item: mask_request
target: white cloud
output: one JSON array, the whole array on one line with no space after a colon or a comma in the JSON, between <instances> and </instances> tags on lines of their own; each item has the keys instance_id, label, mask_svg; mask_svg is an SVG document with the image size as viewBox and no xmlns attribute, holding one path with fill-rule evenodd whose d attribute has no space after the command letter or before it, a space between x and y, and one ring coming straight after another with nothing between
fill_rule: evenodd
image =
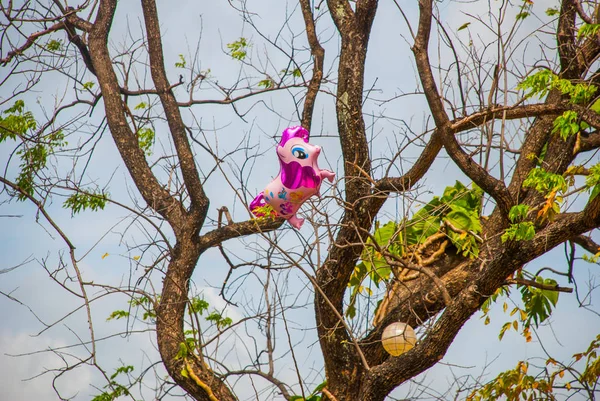
<instances>
[{"instance_id":1,"label":"white cloud","mask_svg":"<svg viewBox=\"0 0 600 401\"><path fill-rule=\"evenodd\" d=\"M52 384L55 374L51 372L30 380L27 380L45 371L64 367L64 363L58 356L51 352L46 352L23 356L9 356L39 350L62 347L66 345L61 339L33 337L23 332L13 333L4 330L0 335L0 386L2 394L2 399L14 401L49 400L58 399ZM76 375L76 380L73 380L74 374L58 379L55 383L56 387L64 397L71 397L76 395L89 396L90 384L92 377L90 368L86 366L78 369Z\"/></svg>"}]
</instances>

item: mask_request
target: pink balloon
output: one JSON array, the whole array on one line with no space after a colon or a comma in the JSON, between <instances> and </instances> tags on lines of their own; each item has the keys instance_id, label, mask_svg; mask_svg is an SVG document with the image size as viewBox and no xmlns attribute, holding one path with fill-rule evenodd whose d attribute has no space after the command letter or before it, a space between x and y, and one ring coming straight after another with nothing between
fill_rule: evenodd
<instances>
[{"instance_id":1,"label":"pink balloon","mask_svg":"<svg viewBox=\"0 0 600 401\"><path fill-rule=\"evenodd\" d=\"M296 212L307 199L314 195L319 196L320 186L325 177L332 183L335 175L331 170L320 170L316 162L321 151L320 147L308 143L310 133L306 129L300 126L294 126L283 131L281 140L277 148L277 153L280 163L280 173L265 189L262 193L256 196L249 206L252 213L258 217L265 217L264 207L269 204L277 216L285 218L293 227L300 229L305 219L297 217Z\"/></svg>"}]
</instances>

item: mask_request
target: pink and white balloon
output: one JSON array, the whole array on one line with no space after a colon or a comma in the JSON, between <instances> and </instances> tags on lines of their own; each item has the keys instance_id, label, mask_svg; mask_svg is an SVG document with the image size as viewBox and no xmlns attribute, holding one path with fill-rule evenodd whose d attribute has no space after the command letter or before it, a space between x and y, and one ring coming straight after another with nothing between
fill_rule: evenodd
<instances>
[{"instance_id":1,"label":"pink and white balloon","mask_svg":"<svg viewBox=\"0 0 600 401\"><path fill-rule=\"evenodd\" d=\"M254 198L250 205L250 210L258 217L262 217L266 214L259 209L269 204L276 214L288 220L291 225L297 229L302 226L304 219L298 217L296 213L303 203L313 195L319 196L320 187L324 177L332 182L336 174L331 171L318 169L317 160L321 151L321 147L308 143L310 133L300 125L284 130L279 144L277 148L277 153L280 163L280 173L272 182L267 185L265 190Z\"/></svg>"},{"instance_id":2,"label":"pink and white balloon","mask_svg":"<svg viewBox=\"0 0 600 401\"><path fill-rule=\"evenodd\" d=\"M387 352L393 356L398 356L406 352L414 347L417 341L416 335L412 327L405 323L399 322L395 322L385 328L382 334L382 345Z\"/></svg>"}]
</instances>

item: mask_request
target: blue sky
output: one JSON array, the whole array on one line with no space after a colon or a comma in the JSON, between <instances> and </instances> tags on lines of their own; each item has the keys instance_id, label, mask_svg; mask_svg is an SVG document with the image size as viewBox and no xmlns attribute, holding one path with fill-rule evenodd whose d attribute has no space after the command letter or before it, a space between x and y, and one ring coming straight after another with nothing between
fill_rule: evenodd
<instances>
[{"instance_id":1,"label":"blue sky","mask_svg":"<svg viewBox=\"0 0 600 401\"><path fill-rule=\"evenodd\" d=\"M1 270L30 261L18 268L0 276L0 291L19 299L47 323L60 319L81 302L51 280L41 263L54 270L66 246L30 203L3 203L0 210L0 234ZM25 307L0 296L0 387L4 398L17 401L55 399L50 375L22 382L46 369L61 367L62 360L49 351L15 358L11 355L66 346L78 341L74 333L89 339L84 310L79 310L37 337L44 326ZM212 2L209 9L189 0L173 7L165 2L159 6L167 65L173 65L181 55L193 52L200 37L200 69L207 70L224 86L234 83L241 67L223 52L224 46L242 36L250 38L254 62L267 63L266 52L273 66L285 65L286 58L267 46L249 26L241 22L237 12L225 2ZM86 256L79 264L85 280L118 284L140 275L148 259L134 260L141 254L127 248L146 241L140 224L121 235L132 221L130 213L112 204L100 213L84 212L73 218L57 198L47 207L53 218L75 243L78 257ZM248 113L244 121L238 119L230 106L205 106L192 109L196 120L201 121L209 143L223 155L249 135L248 145L262 153L251 170L244 171L248 176L246 196L252 197L278 172L273 139L285 127L299 123L288 93L278 93L255 105L252 99L239 103L239 109ZM487 371L490 377L516 365L517 361L543 354L537 339L528 344L516 332L508 332L500 343L497 336L503 323L512 319L502 312L501 302L491 312L491 324L486 326L477 314L466 324L441 363L421 377L435 391L443 393L452 381L450 373L478 375L486 364L493 361ZM393 5L382 1L371 38L365 88L372 88L375 99L411 92L417 89L408 33ZM584 349L600 330L599 317L578 307L574 296L563 294L552 318L537 331L545 347L555 359L565 359ZM309 291L299 271L293 270L276 275L277 286L289 293L299 290L298 308L290 310L294 344L298 343L301 371L316 384L320 378L320 352L314 330L314 320ZM131 206L137 195L107 131L99 141L85 180L107 188L114 199ZM158 359L152 332L145 332L126 339L118 337L99 343L99 363L111 369L130 363L140 370ZM317 101L311 141L324 149L319 166L341 173L341 158L336 136L333 96L323 93ZM216 249L208 251L201 259L194 277L194 286L216 309L223 309L235 322L244 315L243 308L227 307L217 293L228 271ZM282 38L292 38L306 47L298 11L292 14L293 35L287 28L280 30L285 15L295 9L295 2L256 2L250 5L257 25L272 39L281 32ZM425 103L422 97L412 95L387 103L368 102L365 113L374 116L384 115L407 121L417 133L430 124L424 116ZM442 153L426 177L422 189L424 202L458 180L469 182ZM401 122L366 116L374 140L373 157L389 156L390 145L405 139ZM236 221L245 220L248 214L229 186L216 173L205 187L211 199L211 218L216 218L216 208L227 205ZM97 370L82 366L75 374L58 380L56 385L67 394L86 401L99 392L89 384L103 385ZM105 321L112 311L125 308L127 298L113 295L94 302L92 312L98 337L125 329L123 321ZM127 37L127 23L135 33L140 22L137 3L121 2L111 39L116 50ZM449 27L455 29L470 19L465 13L485 12L482 2L451 7L441 3L442 14ZM24 97L36 112L35 101L50 102L70 85L65 80L42 81L35 93ZM243 305L259 307L263 273L257 271L235 295ZM335 67L338 42L327 15L319 24L326 49L326 70ZM244 347L249 342L243 330L236 330L237 344L218 352L240 366L250 361ZM228 243L231 253L241 257L260 258L260 240L249 238ZM556 249L528 266L532 272L543 266L564 267L563 249ZM290 251L302 251L302 245L288 225L275 234L281 239L281 246ZM579 262L574 270L583 292L588 277L597 276L598 266ZM154 159L170 150L163 127L158 125ZM403 200L389 201L382 213L382 220L403 214ZM295 376L289 357L277 363L281 378L294 382ZM395 166L400 171L408 169L418 150L410 147ZM473 22L470 29L474 37L489 38L489 31ZM231 174L246 158L241 152L224 169ZM198 149L198 164L209 167L212 161ZM8 160L9 145L0 145L0 161ZM335 203L314 203L335 215ZM410 21L416 25L416 8L406 8ZM396 391L398 398L411 391L409 384ZM68 168L69 160L55 160L58 168ZM301 235L311 236L310 225L302 227ZM438 59L435 39L432 45L432 60ZM176 80L179 70L170 69L170 80ZM193 121L189 110L183 111L185 120ZM132 327L139 331L147 327L136 322ZM0 92L2 99L9 93L6 85ZM153 282L160 289L160 276L155 275ZM529 26L525 23L521 35L527 36ZM184 91L178 91L181 100L187 99ZM279 331L282 348L286 337ZM102 113L96 111L92 118L99 119ZM74 354L86 354L80 349L73 349ZM442 61L448 55L441 51ZM147 396L151 390L141 389Z\"/></svg>"}]
</instances>

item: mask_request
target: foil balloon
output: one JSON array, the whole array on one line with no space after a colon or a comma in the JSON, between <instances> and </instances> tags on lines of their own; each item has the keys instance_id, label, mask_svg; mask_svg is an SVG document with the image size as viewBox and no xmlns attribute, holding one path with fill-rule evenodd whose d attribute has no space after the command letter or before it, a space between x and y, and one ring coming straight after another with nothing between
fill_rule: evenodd
<instances>
[{"instance_id":1,"label":"foil balloon","mask_svg":"<svg viewBox=\"0 0 600 401\"><path fill-rule=\"evenodd\" d=\"M332 171L319 169L317 162L318 157L321 151L321 147L308 143L310 133L301 126L284 129L279 145L277 147L277 153L280 163L280 171L278 176L268 185L264 191L254 198L250 205L250 209L255 216L262 217L274 212L278 216L285 218L293 227L300 229L305 219L297 217L296 213L303 203L313 195L319 196L320 187L322 182L326 177L331 183L336 175Z\"/></svg>"}]
</instances>

